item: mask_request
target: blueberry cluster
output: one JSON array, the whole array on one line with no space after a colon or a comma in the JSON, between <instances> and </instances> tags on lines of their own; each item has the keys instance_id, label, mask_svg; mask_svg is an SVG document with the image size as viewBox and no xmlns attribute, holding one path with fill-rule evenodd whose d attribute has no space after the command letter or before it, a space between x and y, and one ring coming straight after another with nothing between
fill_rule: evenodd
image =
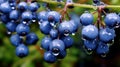
<instances>
[{"instance_id":1,"label":"blueberry cluster","mask_svg":"<svg viewBox=\"0 0 120 67\"><path fill-rule=\"evenodd\" d=\"M43 11L39 13L38 16L39 20L39 24L40 28L39 26L41 32L46 35L42 40L41 42L41 46L46 52L44 53L44 57L45 61L50 62L48 63L52 63L54 62L58 59L61 59L65 57L66 55L66 49L71 47L73 44L73 38L69 35L74 34L75 34L75 31L76 33L80 23L79 22L77 23L73 20L68 20L70 21L64 20L61 22L61 16L58 12L54 11Z\"/></svg>"},{"instance_id":2,"label":"blueberry cluster","mask_svg":"<svg viewBox=\"0 0 120 67\"><path fill-rule=\"evenodd\" d=\"M82 32L82 36L84 45L84 49L85 48L87 52L91 54L92 51L95 50L96 50L97 54L102 55L100 56L104 56L109 52L109 48L112 43L113 45L115 35L115 31L114 28L118 27L120 24L120 17L115 13L109 13L105 16L104 20L105 24L105 26L98 26L96 27L94 23L93 25L93 22L94 18L92 14L88 12L83 13L80 17L80 21L83 26Z\"/></svg>"},{"instance_id":3,"label":"blueberry cluster","mask_svg":"<svg viewBox=\"0 0 120 67\"><path fill-rule=\"evenodd\" d=\"M17 56L22 58L23 57L27 56L29 52L29 50L27 46L27 45L34 44L38 41L38 38L36 34L32 32L30 32L30 27L28 26L32 23L37 21L37 12L36 12L40 6L39 5L37 2L33 2L28 5L27 3L22 1L22 2L17 3L16 0L0 0L0 19L6 26L8 33L9 34L11 34L10 40L14 47L15 45L16 49L16 54Z\"/></svg>"}]
</instances>

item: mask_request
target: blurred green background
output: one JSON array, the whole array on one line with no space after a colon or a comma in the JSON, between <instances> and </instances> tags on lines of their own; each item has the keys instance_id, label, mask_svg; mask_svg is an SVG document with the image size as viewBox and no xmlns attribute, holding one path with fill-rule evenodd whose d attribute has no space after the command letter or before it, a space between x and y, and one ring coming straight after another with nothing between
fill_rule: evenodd
<instances>
[{"instance_id":1,"label":"blurred green background","mask_svg":"<svg viewBox=\"0 0 120 67\"><path fill-rule=\"evenodd\" d=\"M44 36L40 31L38 28L39 28L38 25L34 24L31 25L31 31L36 33L37 34L39 38L39 42L35 45L30 45L29 47L30 53L27 57L23 58L22 59L16 56L15 53L15 47L13 46L12 45L9 40L10 36L8 35L7 35L5 26L4 24L0 24L0 67L120 67L120 36L119 37L120 33L120 29L116 29L116 34L115 43L110 47L110 51L107 55L106 58L103 58L98 55L97 55L94 51L92 55L88 55L87 52L86 54L82 46L81 35L80 37L80 32L79 30L75 36L73 36L73 37L75 41L73 47L71 47L71 48L67 50L67 55L64 59L60 60L59 59L56 63L50 64L45 62L43 58L43 56L44 50L40 49L40 43L42 39ZM86 10L88 9L80 8L75 7L74 9L70 10L69 9L69 13L73 13L73 12L80 16L80 14L84 12L84 10ZM120 1L120 0L101 0L107 4L110 4L119 5ZM92 0L74 0L74 2L79 3L92 4ZM59 11L61 9L59 8L53 8L52 4L50 7L51 9ZM39 11L43 10L45 10L41 7ZM91 9L90 11L92 11Z\"/></svg>"}]
</instances>

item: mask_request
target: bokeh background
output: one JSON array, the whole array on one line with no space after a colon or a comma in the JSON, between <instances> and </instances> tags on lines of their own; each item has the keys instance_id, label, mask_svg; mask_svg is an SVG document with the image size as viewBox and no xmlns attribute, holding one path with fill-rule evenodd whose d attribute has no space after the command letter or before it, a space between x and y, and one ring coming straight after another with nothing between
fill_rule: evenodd
<instances>
[{"instance_id":1,"label":"bokeh background","mask_svg":"<svg viewBox=\"0 0 120 67\"><path fill-rule=\"evenodd\" d=\"M12 45L9 40L10 36L8 35L4 24L0 24L0 67L120 67L120 35L120 28L116 29L116 37L114 43L110 48L110 50L106 57L104 58L101 57L95 53L95 51L94 50L93 54L89 55L85 52L83 46L80 33L80 29L75 36L71 36L74 38L74 43L73 47L69 48L67 51L67 56L63 59L59 60L55 63L51 64L50 63L46 63L43 58L44 50L40 49L40 43L44 35L40 32L39 27L37 24L32 24L31 27L31 31L36 33L37 34L39 38L39 42L35 45L28 45L30 53L29 54L27 57L21 59L15 55L15 47L13 46ZM76 8L68 10L69 14L75 14L79 16L86 10L89 10L91 13L93 10L81 8L74 7ZM120 4L120 0L102 0L104 3L109 4L119 5ZM84 4L92 4L92 0L74 0L74 2ZM52 10L56 10L58 11L62 8L58 8L53 5L50 5L50 7ZM45 9L41 7L39 10L40 11L41 11ZM41 3L40 3L41 5L43 4ZM117 12L119 12L118 10Z\"/></svg>"}]
</instances>

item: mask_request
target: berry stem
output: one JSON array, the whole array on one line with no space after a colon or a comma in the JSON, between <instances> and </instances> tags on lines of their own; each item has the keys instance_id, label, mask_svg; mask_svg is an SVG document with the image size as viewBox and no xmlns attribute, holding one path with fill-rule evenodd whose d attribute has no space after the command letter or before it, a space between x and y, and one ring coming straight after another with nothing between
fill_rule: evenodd
<instances>
[{"instance_id":1,"label":"berry stem","mask_svg":"<svg viewBox=\"0 0 120 67\"><path fill-rule=\"evenodd\" d=\"M71 5L72 6L82 8L87 8L94 9L98 7L96 6L84 4L74 3L73 4L69 4L69 7ZM38 2L42 2L49 3L56 5L61 4L61 5L65 5L67 3L63 2L58 2L54 1L42 0L38 0ZM106 8L110 8L118 11L119 10L114 8L120 8L120 5L106 5L105 9Z\"/></svg>"}]
</instances>

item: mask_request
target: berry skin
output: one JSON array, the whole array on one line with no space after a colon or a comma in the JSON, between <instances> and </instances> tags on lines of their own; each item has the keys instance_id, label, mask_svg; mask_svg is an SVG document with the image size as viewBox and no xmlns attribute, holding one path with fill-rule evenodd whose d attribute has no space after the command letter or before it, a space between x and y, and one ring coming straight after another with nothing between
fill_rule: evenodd
<instances>
[{"instance_id":1,"label":"berry skin","mask_svg":"<svg viewBox=\"0 0 120 67\"><path fill-rule=\"evenodd\" d=\"M119 20L120 22L120 17L115 13L110 13L108 14L107 14L104 20L105 24L109 27L113 27L120 23Z\"/></svg>"},{"instance_id":2,"label":"berry skin","mask_svg":"<svg viewBox=\"0 0 120 67\"><path fill-rule=\"evenodd\" d=\"M67 36L73 32L73 28L72 24L71 24L67 21L65 21L61 23L58 28L60 34L63 35Z\"/></svg>"},{"instance_id":3,"label":"berry skin","mask_svg":"<svg viewBox=\"0 0 120 67\"><path fill-rule=\"evenodd\" d=\"M24 21L28 21L32 20L32 13L27 11L25 12L23 12L22 15L22 20Z\"/></svg>"},{"instance_id":4,"label":"berry skin","mask_svg":"<svg viewBox=\"0 0 120 67\"><path fill-rule=\"evenodd\" d=\"M5 2L7 1L5 0L0 0L0 4L4 3Z\"/></svg>"},{"instance_id":5,"label":"berry skin","mask_svg":"<svg viewBox=\"0 0 120 67\"><path fill-rule=\"evenodd\" d=\"M99 33L99 37L101 41L105 42L109 42L113 40L115 36L115 32L114 29L106 28L105 29L101 29Z\"/></svg>"},{"instance_id":6,"label":"berry skin","mask_svg":"<svg viewBox=\"0 0 120 67\"><path fill-rule=\"evenodd\" d=\"M81 24L87 26L85 25L89 25L93 23L94 18L92 14L88 13L84 13L80 16L80 20Z\"/></svg>"},{"instance_id":7,"label":"berry skin","mask_svg":"<svg viewBox=\"0 0 120 67\"><path fill-rule=\"evenodd\" d=\"M28 25L22 24L18 24L16 28L16 32L21 36L27 35L30 31L30 27Z\"/></svg>"},{"instance_id":8,"label":"berry skin","mask_svg":"<svg viewBox=\"0 0 120 67\"><path fill-rule=\"evenodd\" d=\"M26 2L20 2L18 5L18 9L23 12L24 11L28 9L28 6Z\"/></svg>"},{"instance_id":9,"label":"berry skin","mask_svg":"<svg viewBox=\"0 0 120 67\"><path fill-rule=\"evenodd\" d=\"M12 43L12 45L17 47L22 41L22 40L18 34L14 34L16 35L12 35L10 38L10 42Z\"/></svg>"},{"instance_id":10,"label":"berry skin","mask_svg":"<svg viewBox=\"0 0 120 67\"><path fill-rule=\"evenodd\" d=\"M11 20L15 20L19 19L19 12L16 10L14 10L10 12L9 17Z\"/></svg>"},{"instance_id":11,"label":"berry skin","mask_svg":"<svg viewBox=\"0 0 120 67\"><path fill-rule=\"evenodd\" d=\"M16 31L17 23L13 22L8 22L6 25L7 30L10 32L15 32Z\"/></svg>"},{"instance_id":12,"label":"berry skin","mask_svg":"<svg viewBox=\"0 0 120 67\"><path fill-rule=\"evenodd\" d=\"M29 44L36 44L38 40L38 38L36 34L34 33L29 33L26 37L26 43Z\"/></svg>"},{"instance_id":13,"label":"berry skin","mask_svg":"<svg viewBox=\"0 0 120 67\"><path fill-rule=\"evenodd\" d=\"M34 2L29 5L29 10L32 12L36 12L37 11L39 7L37 2Z\"/></svg>"},{"instance_id":14,"label":"berry skin","mask_svg":"<svg viewBox=\"0 0 120 67\"><path fill-rule=\"evenodd\" d=\"M10 21L9 16L10 15L3 14L0 16L0 20L5 24L9 22Z\"/></svg>"},{"instance_id":15,"label":"berry skin","mask_svg":"<svg viewBox=\"0 0 120 67\"><path fill-rule=\"evenodd\" d=\"M50 13L49 11L47 17L48 15L48 21L51 22L59 22L60 20L60 14L58 12L54 11L50 11Z\"/></svg>"},{"instance_id":16,"label":"berry skin","mask_svg":"<svg viewBox=\"0 0 120 67\"><path fill-rule=\"evenodd\" d=\"M66 48L70 48L73 44L74 41L72 37L68 36L64 37L61 38L61 39L64 43Z\"/></svg>"},{"instance_id":17,"label":"berry skin","mask_svg":"<svg viewBox=\"0 0 120 67\"><path fill-rule=\"evenodd\" d=\"M10 7L8 2L7 2L0 4L0 12L7 14L10 13L12 9L10 8L12 7Z\"/></svg>"},{"instance_id":18,"label":"berry skin","mask_svg":"<svg viewBox=\"0 0 120 67\"><path fill-rule=\"evenodd\" d=\"M58 59L62 59L66 57L67 53L66 49L65 51L64 49L63 51L61 51L57 57Z\"/></svg>"},{"instance_id":19,"label":"berry skin","mask_svg":"<svg viewBox=\"0 0 120 67\"><path fill-rule=\"evenodd\" d=\"M73 33L77 32L78 28L78 24L72 20L70 20L70 24L71 24L73 28L73 32L71 33Z\"/></svg>"},{"instance_id":20,"label":"berry skin","mask_svg":"<svg viewBox=\"0 0 120 67\"><path fill-rule=\"evenodd\" d=\"M41 32L45 34L46 35L48 35L50 31L52 28L52 27L48 21L43 21L40 25L39 27Z\"/></svg>"},{"instance_id":21,"label":"berry skin","mask_svg":"<svg viewBox=\"0 0 120 67\"><path fill-rule=\"evenodd\" d=\"M53 55L51 51L48 51L44 53L44 60L49 63L53 63L58 60L57 59L54 55Z\"/></svg>"},{"instance_id":22,"label":"berry skin","mask_svg":"<svg viewBox=\"0 0 120 67\"><path fill-rule=\"evenodd\" d=\"M56 39L58 36L58 31L55 29L51 29L50 33L49 33L51 38L54 39Z\"/></svg>"},{"instance_id":23,"label":"berry skin","mask_svg":"<svg viewBox=\"0 0 120 67\"><path fill-rule=\"evenodd\" d=\"M87 50L91 51L95 49L97 45L97 41L95 40L84 40L84 45Z\"/></svg>"},{"instance_id":24,"label":"berry skin","mask_svg":"<svg viewBox=\"0 0 120 67\"><path fill-rule=\"evenodd\" d=\"M16 55L21 58L26 57L28 55L29 51L28 47L23 44L18 44L20 45L16 47Z\"/></svg>"},{"instance_id":25,"label":"berry skin","mask_svg":"<svg viewBox=\"0 0 120 67\"><path fill-rule=\"evenodd\" d=\"M43 21L47 21L48 20L47 15L47 11L42 11L38 13L38 19L40 22Z\"/></svg>"},{"instance_id":26,"label":"berry skin","mask_svg":"<svg viewBox=\"0 0 120 67\"><path fill-rule=\"evenodd\" d=\"M87 25L89 26L85 26L82 30L82 35L84 39L93 40L98 36L98 30L96 26L92 25Z\"/></svg>"},{"instance_id":27,"label":"berry skin","mask_svg":"<svg viewBox=\"0 0 120 67\"><path fill-rule=\"evenodd\" d=\"M49 49L50 44L52 41L53 40L49 37L44 37L41 42L41 47L46 50L48 51Z\"/></svg>"},{"instance_id":28,"label":"berry skin","mask_svg":"<svg viewBox=\"0 0 120 67\"><path fill-rule=\"evenodd\" d=\"M97 49L97 53L101 55L107 54L109 51L109 46L103 42L99 42Z\"/></svg>"},{"instance_id":29,"label":"berry skin","mask_svg":"<svg viewBox=\"0 0 120 67\"><path fill-rule=\"evenodd\" d=\"M53 52L52 53L56 56L60 54L59 53L63 51L64 49L65 51L65 46L63 41L58 39L53 40L50 44L49 49L49 50Z\"/></svg>"}]
</instances>

